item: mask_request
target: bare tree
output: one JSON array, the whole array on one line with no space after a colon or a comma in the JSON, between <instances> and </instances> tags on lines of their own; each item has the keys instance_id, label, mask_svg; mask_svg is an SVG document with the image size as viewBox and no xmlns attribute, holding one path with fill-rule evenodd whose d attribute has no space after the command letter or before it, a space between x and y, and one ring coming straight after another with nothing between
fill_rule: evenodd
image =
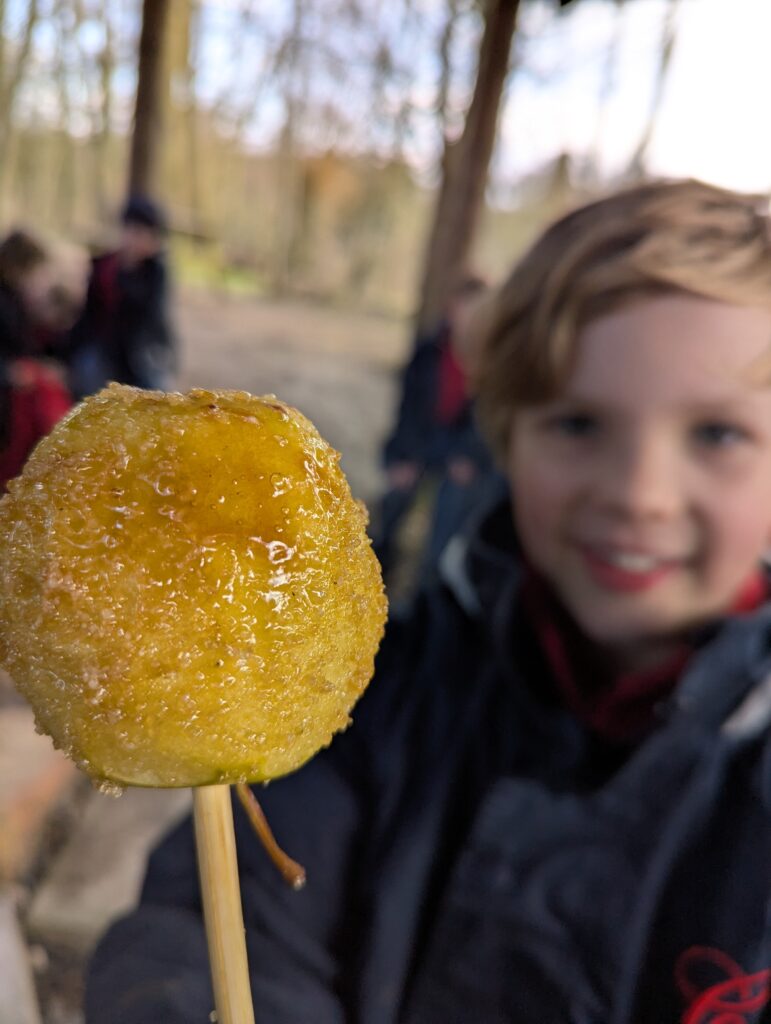
<instances>
[{"instance_id":1,"label":"bare tree","mask_svg":"<svg viewBox=\"0 0 771 1024\"><path fill-rule=\"evenodd\" d=\"M612 36L606 51L600 83L598 99L598 118L593 150L593 170L596 174L600 161L600 153L605 136L608 106L614 92L616 85L623 34L623 19L625 0L613 0L614 8L614 22Z\"/></svg>"},{"instance_id":2,"label":"bare tree","mask_svg":"<svg viewBox=\"0 0 771 1024\"><path fill-rule=\"evenodd\" d=\"M421 332L432 329L443 315L452 286L465 268L481 210L496 133L499 107L509 65L509 58L517 20L519 0L487 0L484 13L484 25L473 97L467 113L463 131L457 142L446 145L443 157L442 177L426 254L416 328Z\"/></svg>"},{"instance_id":3,"label":"bare tree","mask_svg":"<svg viewBox=\"0 0 771 1024\"><path fill-rule=\"evenodd\" d=\"M677 21L680 0L669 0L664 16L658 63L652 101L641 137L629 163L629 176L640 177L645 171L645 160L661 109L676 39Z\"/></svg>"},{"instance_id":4,"label":"bare tree","mask_svg":"<svg viewBox=\"0 0 771 1024\"><path fill-rule=\"evenodd\" d=\"M15 55L11 55L8 51L3 30L6 4L4 0L0 6L0 148L4 148L5 141L11 129L11 121L15 100L26 69L31 47L33 34L39 15L39 0L30 0Z\"/></svg>"},{"instance_id":5,"label":"bare tree","mask_svg":"<svg viewBox=\"0 0 771 1024\"><path fill-rule=\"evenodd\" d=\"M446 21L440 37L439 46L439 56L440 74L437 93L436 109L443 135L446 141L447 131L448 107L450 86L452 74L452 64L451 57L452 45L457 26L459 14L459 0L448 0Z\"/></svg>"},{"instance_id":6,"label":"bare tree","mask_svg":"<svg viewBox=\"0 0 771 1024\"><path fill-rule=\"evenodd\" d=\"M159 142L163 107L162 90L165 84L164 75L164 43L170 6L169 0L144 0L138 58L138 72L133 133L131 148L128 191L149 193L155 190L157 172Z\"/></svg>"},{"instance_id":7,"label":"bare tree","mask_svg":"<svg viewBox=\"0 0 771 1024\"><path fill-rule=\"evenodd\" d=\"M188 45L185 69L186 76L185 89L186 107L185 111L186 137L186 145L189 161L190 200L192 227L196 233L200 233L202 217L201 212L200 147L198 112L196 97L196 71L199 63L200 47L200 0L190 0L190 16L188 28Z\"/></svg>"},{"instance_id":8,"label":"bare tree","mask_svg":"<svg viewBox=\"0 0 771 1024\"><path fill-rule=\"evenodd\" d=\"M277 157L277 191L273 287L278 294L286 291L290 285L298 240L297 234L300 199L300 178L297 154L298 121L304 102L307 68L302 68L301 57L306 0L293 0L290 32L283 45L277 65L284 73L284 121L280 136Z\"/></svg>"},{"instance_id":9,"label":"bare tree","mask_svg":"<svg viewBox=\"0 0 771 1024\"><path fill-rule=\"evenodd\" d=\"M73 5L63 0L58 0L53 13L58 22L57 29L61 40L54 66L54 78L57 90L59 111L58 152L55 186L51 196L52 210L63 224L70 226L75 202L76 176L72 124L73 105L71 94L71 79L69 61L70 45L77 47L78 36L83 20L83 13L80 3Z\"/></svg>"},{"instance_id":10,"label":"bare tree","mask_svg":"<svg viewBox=\"0 0 771 1024\"><path fill-rule=\"evenodd\" d=\"M101 0L100 14L104 32L104 42L98 57L99 87L98 122L92 135L94 181L97 212L99 219L103 219L108 209L107 188L107 162L112 131L113 109L113 92L112 81L116 66L115 37L109 0Z\"/></svg>"},{"instance_id":11,"label":"bare tree","mask_svg":"<svg viewBox=\"0 0 771 1024\"><path fill-rule=\"evenodd\" d=\"M39 17L39 0L29 0L18 43L14 53L10 52L4 33L6 9L6 0L0 0L0 195L4 205L8 188L12 160L11 155L14 137L13 115L18 93L27 69L34 31Z\"/></svg>"},{"instance_id":12,"label":"bare tree","mask_svg":"<svg viewBox=\"0 0 771 1024\"><path fill-rule=\"evenodd\" d=\"M195 0L173 0L169 13L169 21L165 33L163 73L164 83L161 93L163 135L164 141L160 179L166 194L173 194L176 212L175 221L195 236L199 233L201 217L200 204L200 162L195 74L198 47L199 3Z\"/></svg>"}]
</instances>

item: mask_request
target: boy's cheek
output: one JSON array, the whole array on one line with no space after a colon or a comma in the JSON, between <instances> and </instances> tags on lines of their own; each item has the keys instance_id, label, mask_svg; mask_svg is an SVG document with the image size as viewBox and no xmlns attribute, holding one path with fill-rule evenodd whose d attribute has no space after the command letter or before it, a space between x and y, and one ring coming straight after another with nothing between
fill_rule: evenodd
<instances>
[{"instance_id":1,"label":"boy's cheek","mask_svg":"<svg viewBox=\"0 0 771 1024\"><path fill-rule=\"evenodd\" d=\"M575 465L556 463L552 460L540 459L533 459L519 466L510 476L510 484L515 503L521 506L530 516L543 517L548 521L553 521L567 513L585 493L586 489L582 482L580 473Z\"/></svg>"},{"instance_id":2,"label":"boy's cheek","mask_svg":"<svg viewBox=\"0 0 771 1024\"><path fill-rule=\"evenodd\" d=\"M542 471L518 476L510 482L513 501L515 522L517 529L523 540L527 540L530 535L548 532L557 518L565 500L561 481L550 474Z\"/></svg>"},{"instance_id":3,"label":"boy's cheek","mask_svg":"<svg viewBox=\"0 0 771 1024\"><path fill-rule=\"evenodd\" d=\"M540 572L550 574L554 569L559 556L559 547L558 538L563 534L560 526L561 517L554 511L549 502L534 500L532 494L525 499L518 501L515 494L513 504L515 529L521 549L527 561Z\"/></svg>"},{"instance_id":4,"label":"boy's cheek","mask_svg":"<svg viewBox=\"0 0 771 1024\"><path fill-rule=\"evenodd\" d=\"M523 501L527 496L532 500L551 502L559 501L562 493L566 490L566 482L570 474L571 464L559 459L555 459L552 453L546 452L529 437L525 435L512 445L508 462L507 472L509 483L512 493L521 495Z\"/></svg>"},{"instance_id":5,"label":"boy's cheek","mask_svg":"<svg viewBox=\"0 0 771 1024\"><path fill-rule=\"evenodd\" d=\"M722 500L718 506L719 514L714 524L720 532L726 545L732 548L750 548L754 545L763 549L771 542L771 486L753 494L745 494L741 491L728 489L723 492Z\"/></svg>"}]
</instances>

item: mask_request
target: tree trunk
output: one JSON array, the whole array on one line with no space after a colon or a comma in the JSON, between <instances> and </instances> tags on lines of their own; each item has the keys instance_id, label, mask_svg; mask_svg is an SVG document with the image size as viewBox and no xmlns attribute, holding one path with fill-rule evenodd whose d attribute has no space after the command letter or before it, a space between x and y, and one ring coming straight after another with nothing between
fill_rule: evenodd
<instances>
[{"instance_id":1,"label":"tree trunk","mask_svg":"<svg viewBox=\"0 0 771 1024\"><path fill-rule=\"evenodd\" d=\"M112 81L116 63L114 30L111 18L108 0L101 0L101 15L105 33L104 45L97 59L99 68L99 94L96 104L98 111L97 120L92 135L92 159L94 192L97 217L99 221L106 220L109 208L108 197L108 166L113 117L113 88Z\"/></svg>"},{"instance_id":2,"label":"tree trunk","mask_svg":"<svg viewBox=\"0 0 771 1024\"><path fill-rule=\"evenodd\" d=\"M644 130L629 164L629 176L633 178L641 177L645 172L646 157L661 109L676 39L677 17L680 0L669 0L664 17L658 65L652 100Z\"/></svg>"},{"instance_id":3,"label":"tree trunk","mask_svg":"<svg viewBox=\"0 0 771 1024\"><path fill-rule=\"evenodd\" d=\"M166 194L173 194L176 213L175 220L188 231L195 233L198 221L197 204L197 154L194 144L197 112L195 106L193 52L193 29L197 12L194 0L173 0L170 8L164 47L164 82L169 84L162 91L162 105L161 120L164 140L159 179Z\"/></svg>"},{"instance_id":4,"label":"tree trunk","mask_svg":"<svg viewBox=\"0 0 771 1024\"><path fill-rule=\"evenodd\" d=\"M70 79L65 51L63 46L59 51L54 70L54 77L59 101L59 113L57 170L50 196L49 217L53 223L68 229L72 226L76 194L76 180L75 159L72 129L72 103L70 89ZM62 40L66 37L69 21L63 0L59 1L54 10ZM76 39L82 24L82 12L76 4L73 12L72 34Z\"/></svg>"},{"instance_id":5,"label":"tree trunk","mask_svg":"<svg viewBox=\"0 0 771 1024\"><path fill-rule=\"evenodd\" d=\"M596 187L601 177L601 153L606 134L608 107L616 89L622 42L625 0L613 0L615 8L613 33L605 55L598 99L598 116L595 136L590 163L591 184Z\"/></svg>"},{"instance_id":6,"label":"tree trunk","mask_svg":"<svg viewBox=\"0 0 771 1024\"><path fill-rule=\"evenodd\" d=\"M465 269L483 204L489 166L494 146L500 102L507 73L520 0L488 0L474 93L466 118L463 133L456 143L445 145L442 177L427 249L416 327L420 333L433 329L442 318L453 286Z\"/></svg>"},{"instance_id":7,"label":"tree trunk","mask_svg":"<svg viewBox=\"0 0 771 1024\"><path fill-rule=\"evenodd\" d=\"M199 61L199 52L201 29L201 12L198 0L194 0L190 5L190 20L188 28L188 55L186 89L187 93L187 104L185 112L186 144L189 162L189 199L192 221L191 226L196 235L200 235L203 222L201 203L201 193L199 116L196 99L196 73Z\"/></svg>"},{"instance_id":8,"label":"tree trunk","mask_svg":"<svg viewBox=\"0 0 771 1024\"><path fill-rule=\"evenodd\" d=\"M144 0L138 59L138 73L128 187L129 193L154 193L157 182L158 154L161 126L163 99L161 95L164 81L164 39L169 13L169 0Z\"/></svg>"},{"instance_id":9,"label":"tree trunk","mask_svg":"<svg viewBox=\"0 0 771 1024\"><path fill-rule=\"evenodd\" d=\"M5 217L10 187L12 166L14 162L15 135L13 115L18 92L26 74L33 36L39 17L39 0L29 0L26 17L23 26L15 60L11 61L5 45L0 56L0 213ZM5 2L0 10L0 34L4 32Z\"/></svg>"},{"instance_id":10,"label":"tree trunk","mask_svg":"<svg viewBox=\"0 0 771 1024\"><path fill-rule=\"evenodd\" d=\"M452 71L451 62L451 55L452 45L456 30L459 12L458 5L458 0L448 0L447 18L439 42L439 58L440 74L437 92L436 111L443 133L446 137L448 115L448 101Z\"/></svg>"},{"instance_id":11,"label":"tree trunk","mask_svg":"<svg viewBox=\"0 0 771 1024\"><path fill-rule=\"evenodd\" d=\"M5 82L7 73L6 64L6 39L5 32L6 6L6 0L0 0L0 83Z\"/></svg>"},{"instance_id":12,"label":"tree trunk","mask_svg":"<svg viewBox=\"0 0 771 1024\"><path fill-rule=\"evenodd\" d=\"M272 289L277 296L287 293L291 288L299 243L298 233L301 178L297 149L298 122L306 100L301 48L307 0L293 0L291 25L285 48L284 95L285 116L276 156L277 183L276 204L275 239L273 260Z\"/></svg>"}]
</instances>

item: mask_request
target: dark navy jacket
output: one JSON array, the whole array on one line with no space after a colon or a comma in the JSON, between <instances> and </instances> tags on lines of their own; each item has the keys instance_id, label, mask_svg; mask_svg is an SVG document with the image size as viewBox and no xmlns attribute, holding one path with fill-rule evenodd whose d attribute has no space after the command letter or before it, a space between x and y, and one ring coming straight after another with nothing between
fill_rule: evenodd
<instances>
[{"instance_id":1,"label":"dark navy jacket","mask_svg":"<svg viewBox=\"0 0 771 1024\"><path fill-rule=\"evenodd\" d=\"M121 266L118 253L112 252L93 259L85 305L78 320L72 327L68 343L68 358L71 365L74 390L79 397L103 386L110 380L143 388L168 387L167 379L174 367L175 341L169 318L169 291L168 274L163 253L148 257L132 267Z\"/></svg>"},{"instance_id":2,"label":"dark navy jacket","mask_svg":"<svg viewBox=\"0 0 771 1024\"><path fill-rule=\"evenodd\" d=\"M768 733L771 716L771 608L717 625L691 663L653 734L634 750L611 747L590 734L562 707L518 604L518 576L507 507L492 516L471 545L453 541L445 560L446 585L420 601L410 622L391 624L372 685L356 710L352 728L303 769L258 794L281 844L309 870L306 890L294 893L277 877L240 811L235 809L247 938L257 1022L273 1024L735 1024L762 1020L771 965L768 895L771 890L771 774ZM212 1007L191 832L187 822L154 852L138 910L109 931L92 961L87 997L88 1024L204 1024Z\"/></svg>"},{"instance_id":3,"label":"dark navy jacket","mask_svg":"<svg viewBox=\"0 0 771 1024\"><path fill-rule=\"evenodd\" d=\"M414 462L433 472L442 472L448 460L454 457L464 457L474 462L478 470L486 472L492 468L492 460L487 445L477 428L473 402L467 398L450 422L440 423L437 412L443 351L450 345L449 327L445 322L436 332L417 336L410 359L402 370L400 382L400 400L393 430L383 445L383 463L387 467L396 462Z\"/></svg>"}]
</instances>

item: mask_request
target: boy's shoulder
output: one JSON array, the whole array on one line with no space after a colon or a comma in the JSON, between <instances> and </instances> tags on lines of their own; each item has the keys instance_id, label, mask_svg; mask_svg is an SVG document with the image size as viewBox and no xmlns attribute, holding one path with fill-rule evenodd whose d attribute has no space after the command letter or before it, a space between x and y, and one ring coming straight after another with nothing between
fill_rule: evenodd
<instances>
[{"instance_id":1,"label":"boy's shoulder","mask_svg":"<svg viewBox=\"0 0 771 1024\"><path fill-rule=\"evenodd\" d=\"M421 590L406 613L391 616L376 661L374 679L354 713L354 722L369 721L381 732L394 718L404 722L413 714L422 714L430 703L435 714L443 703L461 713L465 700L471 699L479 674L496 672L507 676L503 635L515 627L518 614L517 588L521 576L518 555L512 550L509 535L513 535L508 503L496 504L467 533L453 538L440 561L439 579Z\"/></svg>"}]
</instances>

